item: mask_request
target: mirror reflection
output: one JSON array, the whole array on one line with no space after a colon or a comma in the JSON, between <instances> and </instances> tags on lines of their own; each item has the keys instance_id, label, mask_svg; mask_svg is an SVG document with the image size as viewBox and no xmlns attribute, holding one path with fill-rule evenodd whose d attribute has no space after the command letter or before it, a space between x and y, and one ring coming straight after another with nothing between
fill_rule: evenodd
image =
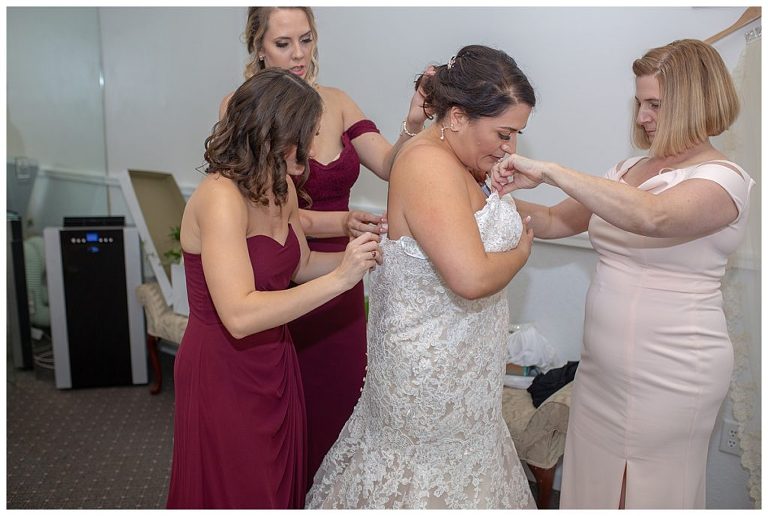
<instances>
[{"instance_id":1,"label":"mirror reflection","mask_svg":"<svg viewBox=\"0 0 768 516\"><path fill-rule=\"evenodd\" d=\"M103 85L101 54L99 12L97 8L11 8L7 10L7 169L9 209L16 211L25 219L24 234L40 234L44 227L61 225L63 216L108 215L107 199ZM33 188L29 188L29 178L38 169ZM72 177L78 178L73 187Z\"/></svg>"}]
</instances>

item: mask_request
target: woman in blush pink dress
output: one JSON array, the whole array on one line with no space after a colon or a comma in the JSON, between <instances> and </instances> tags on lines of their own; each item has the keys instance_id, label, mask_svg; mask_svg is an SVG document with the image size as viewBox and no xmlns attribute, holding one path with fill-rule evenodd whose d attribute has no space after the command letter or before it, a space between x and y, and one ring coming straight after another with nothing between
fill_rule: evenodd
<instances>
[{"instance_id":1,"label":"woman in blush pink dress","mask_svg":"<svg viewBox=\"0 0 768 516\"><path fill-rule=\"evenodd\" d=\"M532 227L539 238L558 238L588 231L599 260L587 297L583 348L573 392L565 452L560 508L587 508L677 509L704 508L708 445L718 411L726 395L733 364L733 351L726 327L720 286L729 254L735 251L746 230L752 178L711 145L710 138L725 131L736 118L740 106L728 71L715 49L698 40L682 40L651 50L632 64L636 80L635 144L650 151L648 156L630 158L611 168L603 179L547 162L539 162L514 154L496 167L494 184L504 192L545 183L561 188L570 198L551 208L517 200L519 212L533 217Z\"/></svg>"},{"instance_id":2,"label":"woman in blush pink dress","mask_svg":"<svg viewBox=\"0 0 768 516\"><path fill-rule=\"evenodd\" d=\"M283 68L303 79L319 93L325 105L315 143L315 156L309 160L310 175L303 188L307 195L300 199L300 220L311 250L319 251L343 251L350 237L356 237L364 231L384 232L386 227L381 216L349 209L350 192L360 173L361 164L385 181L389 180L391 164L397 148L421 130L426 117L420 91L414 93L398 140L393 147L380 133L374 122L368 119L350 96L340 89L317 84L319 68L317 42L318 34L312 9L308 7L250 7L244 36L251 59L245 70L246 78L264 68ZM308 433L308 488L323 458L338 436L359 398L366 367L366 319L363 282L352 289L291 323L290 328L299 358L306 402ZM222 113L228 102L227 96L222 102Z\"/></svg>"},{"instance_id":3,"label":"woman in blush pink dress","mask_svg":"<svg viewBox=\"0 0 768 516\"><path fill-rule=\"evenodd\" d=\"M312 155L312 145L322 110L322 101L316 91L294 75L282 70L266 70L251 77L234 93L226 113L206 142L207 175L187 202L181 225L181 243L185 259L190 318L175 361L175 401L173 461L167 508L303 508L306 488L306 428L303 392L297 357L287 323L353 287L380 259L378 236L368 232L348 243L345 253L319 253L309 250L299 220L296 188L288 176L305 176L307 158ZM288 289L291 281L300 285Z\"/></svg>"}]
</instances>

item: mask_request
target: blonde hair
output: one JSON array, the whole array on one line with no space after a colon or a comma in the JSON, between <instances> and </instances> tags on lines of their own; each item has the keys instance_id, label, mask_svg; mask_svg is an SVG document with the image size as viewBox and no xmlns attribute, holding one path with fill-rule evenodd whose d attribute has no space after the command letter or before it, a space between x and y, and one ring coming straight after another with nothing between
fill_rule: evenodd
<instances>
[{"instance_id":1,"label":"blonde hair","mask_svg":"<svg viewBox=\"0 0 768 516\"><path fill-rule=\"evenodd\" d=\"M734 122L739 112L739 100L729 72L717 51L709 45L699 40L686 39L675 41L667 45L649 50L643 57L634 61L632 69L636 77L653 76L659 81L661 99L655 137L652 143L640 125L634 124L632 139L637 148L650 149L651 156L664 157L678 154L704 141L709 137L721 134ZM636 105L634 114L636 121L639 107Z\"/></svg>"},{"instance_id":2,"label":"blonde hair","mask_svg":"<svg viewBox=\"0 0 768 516\"><path fill-rule=\"evenodd\" d=\"M269 18L272 12L277 9L297 9L303 11L307 18L314 43L313 50L305 79L310 85L315 85L319 72L318 49L317 43L318 35L313 12L310 7L249 7L248 14L244 36L250 59L245 68L244 75L247 80L257 72L266 68L265 63L259 59L259 52L262 46L264 36L268 29Z\"/></svg>"}]
</instances>

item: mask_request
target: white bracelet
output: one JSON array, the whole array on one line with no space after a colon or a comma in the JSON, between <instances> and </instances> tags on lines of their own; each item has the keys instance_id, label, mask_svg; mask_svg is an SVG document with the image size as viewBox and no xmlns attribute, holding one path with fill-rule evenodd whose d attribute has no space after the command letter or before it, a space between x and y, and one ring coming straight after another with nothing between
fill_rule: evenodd
<instances>
[{"instance_id":1,"label":"white bracelet","mask_svg":"<svg viewBox=\"0 0 768 516\"><path fill-rule=\"evenodd\" d=\"M416 136L419 133L412 133L408 131L407 127L406 120L403 120L402 127L402 132L406 134L407 136L412 137Z\"/></svg>"}]
</instances>

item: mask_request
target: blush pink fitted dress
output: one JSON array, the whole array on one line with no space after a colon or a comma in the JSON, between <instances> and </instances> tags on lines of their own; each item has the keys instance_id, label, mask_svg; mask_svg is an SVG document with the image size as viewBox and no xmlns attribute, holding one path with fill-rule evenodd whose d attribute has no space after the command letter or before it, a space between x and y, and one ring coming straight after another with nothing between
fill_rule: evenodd
<instances>
[{"instance_id":1,"label":"blush pink fitted dress","mask_svg":"<svg viewBox=\"0 0 768 516\"><path fill-rule=\"evenodd\" d=\"M746 231L750 189L755 183L741 168L729 162L716 161L661 173L637 187L655 195L688 179L703 179L716 182L732 197L739 214L733 222L721 230L700 238L652 238L623 231L593 214L589 226L589 237L600 258L587 296L583 348L573 390L565 452L560 508L619 508L623 473L626 465L626 509L663 509L704 508L708 445L717 414L727 392L733 365L733 349L727 332L720 287L728 256L737 248ZM631 158L619 169L615 166L606 177L617 182L640 158Z\"/></svg>"}]
</instances>

